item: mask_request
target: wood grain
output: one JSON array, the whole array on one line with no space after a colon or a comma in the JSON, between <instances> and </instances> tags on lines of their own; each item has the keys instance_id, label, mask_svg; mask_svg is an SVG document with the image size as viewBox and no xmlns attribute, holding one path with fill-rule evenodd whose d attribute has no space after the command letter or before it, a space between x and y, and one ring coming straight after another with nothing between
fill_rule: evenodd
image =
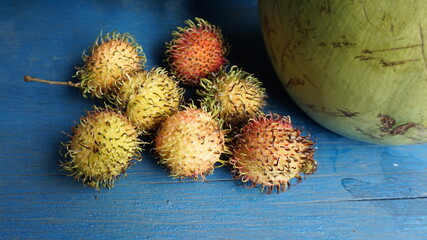
<instances>
[{"instance_id":1,"label":"wood grain","mask_svg":"<svg viewBox=\"0 0 427 240\"><path fill-rule=\"evenodd\" d=\"M289 98L275 75L264 49L257 13L256 0L208 1L181 0L177 1L53 1L51 0L2 2L0 11L0 158L0 239L251 239L424 239L427 234L427 145L401 146L381 146L352 141L325 130L307 117ZM267 89L268 105L265 110L291 116L294 121L317 139L315 158L320 166L318 171L284 193L267 195L258 189L246 189L233 179L227 167L218 168L203 182L171 179L163 167L157 164L147 145L142 161L129 169L127 178L122 179L110 190L97 191L83 186L61 171L58 162L62 159L59 150L61 142L69 140L65 133L93 104L100 105L99 101L83 98L77 88L23 82L23 76L28 74L53 80L73 80L74 67L82 64L81 55L101 32L116 30L133 33L143 47L148 59L148 67L164 66L163 57L165 42L171 40L171 33L186 20L196 17L204 18L221 27L224 35L232 46L229 57L231 63L238 65L259 78Z\"/></svg>"}]
</instances>

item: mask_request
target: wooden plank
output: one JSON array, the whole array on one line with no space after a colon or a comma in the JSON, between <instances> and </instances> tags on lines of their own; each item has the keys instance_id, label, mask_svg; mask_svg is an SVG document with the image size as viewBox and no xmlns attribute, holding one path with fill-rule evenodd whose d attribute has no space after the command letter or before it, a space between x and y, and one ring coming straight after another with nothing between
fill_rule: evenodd
<instances>
[{"instance_id":1,"label":"wooden plank","mask_svg":"<svg viewBox=\"0 0 427 240\"><path fill-rule=\"evenodd\" d=\"M143 175L135 174L119 181L116 187L109 190L103 189L99 192L93 189L82 187L81 183L75 182L69 177L58 175L32 175L26 176L16 175L4 177L0 182L1 190L4 194L0 200L4 202L13 201L23 201L32 195L37 196L45 196L38 201L50 201L49 198L57 199L57 195L65 195L69 191L75 201L84 201L103 197L115 201L123 198L152 199L161 199L165 201L177 198L191 199L195 201L205 198L205 194L210 194L208 198L220 200L226 196L231 199L237 199L243 196L249 196L253 198L280 202L287 201L296 202L362 200L371 199L375 200L384 199L401 199L422 198L427 196L426 187L427 189L427 173L413 173L388 173L364 175L334 176L312 176L297 185L292 187L286 192L278 195L274 194L270 195L262 194L259 189L246 189L239 181L235 181L230 178L226 180L214 180L207 182L184 181L178 182L169 179L164 173L162 177L156 177L159 181L146 181L152 174ZM192 192L191 197L184 194L188 192Z\"/></svg>"},{"instance_id":2,"label":"wooden plank","mask_svg":"<svg viewBox=\"0 0 427 240\"><path fill-rule=\"evenodd\" d=\"M301 237L321 239L385 239L393 237L393 239L422 239L426 221L425 198L411 199L393 199L378 201L367 200L347 201L271 202L272 196L255 199L251 196L238 195L240 201L233 201L232 198L212 199L200 196L194 200L192 197L165 201L161 200L145 202L139 199L127 199L108 201L102 197L80 202L72 198L63 202L51 203L47 202L43 203L33 202L20 206L20 204L11 206L15 215L2 219L4 223L0 229L4 237L14 236L20 238L32 237L55 238L58 234L75 238L94 238L105 232L110 238L135 238L139 236L161 239L170 237L183 238L205 237L210 238L234 238L279 239L282 235L294 240ZM91 213L80 210L86 208L96 209ZM204 192L198 189L194 194Z\"/></svg>"},{"instance_id":3,"label":"wooden plank","mask_svg":"<svg viewBox=\"0 0 427 240\"><path fill-rule=\"evenodd\" d=\"M427 145L387 147L356 142L334 134L316 124L301 111L285 93L270 64L264 48L259 23L256 0L208 1L199 2L190 0L162 1L152 0L136 1L82 2L41 0L4 3L0 9L0 87L0 228L0 239L192 239L196 238L221 239L424 239L427 234ZM62 158L58 152L61 143L69 139L64 133L94 104L103 105L100 101L83 97L78 89L23 82L22 78L26 73L54 80L69 80L75 72L74 66L82 66L81 53L90 46L101 31L107 32L115 29L132 33L143 46L148 61L147 67L164 66L164 43L171 39L171 32L195 16L205 18L221 27L232 48L229 56L231 64L238 65L262 80L269 96L267 111L291 116L294 121L317 139L316 159L319 165L319 171L285 193L267 195L256 189L246 189L231 178L230 170L225 167L216 169L208 183L171 179L148 151L144 152L144 159L128 170L128 178L121 179L113 189L97 191L83 186L61 171L58 162Z\"/></svg>"}]
</instances>

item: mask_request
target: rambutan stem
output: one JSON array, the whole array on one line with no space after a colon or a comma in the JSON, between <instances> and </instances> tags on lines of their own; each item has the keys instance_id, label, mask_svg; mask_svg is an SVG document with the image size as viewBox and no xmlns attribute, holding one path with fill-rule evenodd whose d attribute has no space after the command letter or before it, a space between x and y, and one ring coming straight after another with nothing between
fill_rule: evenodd
<instances>
[{"instance_id":1,"label":"rambutan stem","mask_svg":"<svg viewBox=\"0 0 427 240\"><path fill-rule=\"evenodd\" d=\"M24 81L29 82L40 82L50 84L58 85L62 85L74 87L79 87L79 85L78 83L74 83L71 81L64 82L52 81L42 79L34 77L27 75L24 76Z\"/></svg>"}]
</instances>

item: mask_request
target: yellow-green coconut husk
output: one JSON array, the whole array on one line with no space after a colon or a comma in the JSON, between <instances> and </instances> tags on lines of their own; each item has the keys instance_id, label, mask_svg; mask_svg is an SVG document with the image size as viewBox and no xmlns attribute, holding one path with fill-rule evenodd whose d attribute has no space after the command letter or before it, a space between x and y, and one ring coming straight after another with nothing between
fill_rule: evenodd
<instances>
[{"instance_id":1,"label":"yellow-green coconut husk","mask_svg":"<svg viewBox=\"0 0 427 240\"><path fill-rule=\"evenodd\" d=\"M345 1L333 0L323 1L259 0L259 11L266 48L276 72L288 93L301 109L323 126L337 133L356 140L389 145L414 144L427 142L427 57L427 19L426 14L427 0L407 0Z\"/></svg>"}]
</instances>

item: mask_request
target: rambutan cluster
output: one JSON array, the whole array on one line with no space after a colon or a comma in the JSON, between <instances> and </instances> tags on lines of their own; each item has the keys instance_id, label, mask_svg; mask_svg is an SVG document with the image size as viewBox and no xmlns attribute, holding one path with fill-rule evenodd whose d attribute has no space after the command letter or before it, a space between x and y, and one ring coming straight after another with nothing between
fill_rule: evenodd
<instances>
[{"instance_id":1,"label":"rambutan cluster","mask_svg":"<svg viewBox=\"0 0 427 240\"><path fill-rule=\"evenodd\" d=\"M146 69L146 58L142 48L131 34L114 32L98 36L88 55L83 53L84 66L78 67L75 75L80 82L53 82L28 76L24 77L25 81L34 81L72 86L81 89L83 96L88 96L104 100L105 107L96 107L90 111L72 128L69 142L64 143L66 160L60 163L63 169L87 186L97 188L114 186L114 182L121 177L132 164L141 160L141 150L151 141L154 155L160 164L170 171L170 177L177 178L205 179L216 168L225 165L229 166L235 178L254 187L260 185L269 193L275 189L279 192L287 189L292 179L302 180L301 175L313 174L317 168L316 162L313 158L315 147L309 136L302 136L301 131L293 126L289 117L263 112L267 96L260 80L240 67L231 64L227 57L230 48L218 27L201 18L196 18L195 21L185 20L186 27L179 27L172 34L173 39L166 44L165 57L166 66ZM196 88L197 99L184 99L184 93L187 88Z\"/></svg>"}]
</instances>

